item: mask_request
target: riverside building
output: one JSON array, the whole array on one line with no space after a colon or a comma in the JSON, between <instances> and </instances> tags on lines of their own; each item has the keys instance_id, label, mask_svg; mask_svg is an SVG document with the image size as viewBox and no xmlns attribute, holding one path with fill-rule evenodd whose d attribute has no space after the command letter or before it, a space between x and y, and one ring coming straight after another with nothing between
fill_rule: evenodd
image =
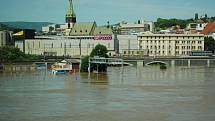
<instances>
[{"instance_id":1,"label":"riverside building","mask_svg":"<svg viewBox=\"0 0 215 121\"><path fill-rule=\"evenodd\" d=\"M190 55L192 51L204 51L204 35L202 34L140 34L142 35L138 35L139 49L142 50L147 50L149 56L188 56Z\"/></svg>"}]
</instances>

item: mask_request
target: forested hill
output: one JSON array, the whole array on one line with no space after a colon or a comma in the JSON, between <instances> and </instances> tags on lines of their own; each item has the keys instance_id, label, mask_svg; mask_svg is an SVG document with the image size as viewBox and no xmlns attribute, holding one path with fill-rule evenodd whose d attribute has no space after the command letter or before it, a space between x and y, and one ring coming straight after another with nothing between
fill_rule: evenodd
<instances>
[{"instance_id":1,"label":"forested hill","mask_svg":"<svg viewBox=\"0 0 215 121\"><path fill-rule=\"evenodd\" d=\"M53 23L48 22L0 22L0 25L2 25L6 27L7 28L12 28L27 29L35 29L37 31L41 31L42 30L42 26L46 26Z\"/></svg>"}]
</instances>

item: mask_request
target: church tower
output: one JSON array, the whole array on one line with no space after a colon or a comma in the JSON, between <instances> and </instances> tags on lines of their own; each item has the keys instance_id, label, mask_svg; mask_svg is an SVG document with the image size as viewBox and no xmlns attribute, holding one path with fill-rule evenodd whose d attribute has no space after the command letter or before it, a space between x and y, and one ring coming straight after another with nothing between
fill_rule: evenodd
<instances>
[{"instance_id":1,"label":"church tower","mask_svg":"<svg viewBox=\"0 0 215 121\"><path fill-rule=\"evenodd\" d=\"M76 22L76 16L74 11L73 6L72 0L69 0L69 5L67 13L65 18L67 25L68 29L72 28L72 27Z\"/></svg>"}]
</instances>

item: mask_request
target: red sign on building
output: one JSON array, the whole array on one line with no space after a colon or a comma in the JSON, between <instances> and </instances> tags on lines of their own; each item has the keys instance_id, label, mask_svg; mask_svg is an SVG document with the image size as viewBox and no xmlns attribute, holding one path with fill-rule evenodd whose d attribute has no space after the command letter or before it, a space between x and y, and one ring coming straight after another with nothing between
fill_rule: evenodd
<instances>
[{"instance_id":1,"label":"red sign on building","mask_svg":"<svg viewBox=\"0 0 215 121\"><path fill-rule=\"evenodd\" d=\"M98 36L94 36L94 40L112 40L112 35L96 35Z\"/></svg>"}]
</instances>

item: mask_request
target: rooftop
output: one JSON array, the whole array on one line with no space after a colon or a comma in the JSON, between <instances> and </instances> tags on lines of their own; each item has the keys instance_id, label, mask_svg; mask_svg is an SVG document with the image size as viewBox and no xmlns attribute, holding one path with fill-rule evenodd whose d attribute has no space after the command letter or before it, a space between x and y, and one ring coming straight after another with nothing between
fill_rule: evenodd
<instances>
[{"instance_id":1,"label":"rooftop","mask_svg":"<svg viewBox=\"0 0 215 121\"><path fill-rule=\"evenodd\" d=\"M205 28L202 32L202 34L208 35L209 33L214 32L215 28L215 22L210 22L212 23L208 23Z\"/></svg>"}]
</instances>

